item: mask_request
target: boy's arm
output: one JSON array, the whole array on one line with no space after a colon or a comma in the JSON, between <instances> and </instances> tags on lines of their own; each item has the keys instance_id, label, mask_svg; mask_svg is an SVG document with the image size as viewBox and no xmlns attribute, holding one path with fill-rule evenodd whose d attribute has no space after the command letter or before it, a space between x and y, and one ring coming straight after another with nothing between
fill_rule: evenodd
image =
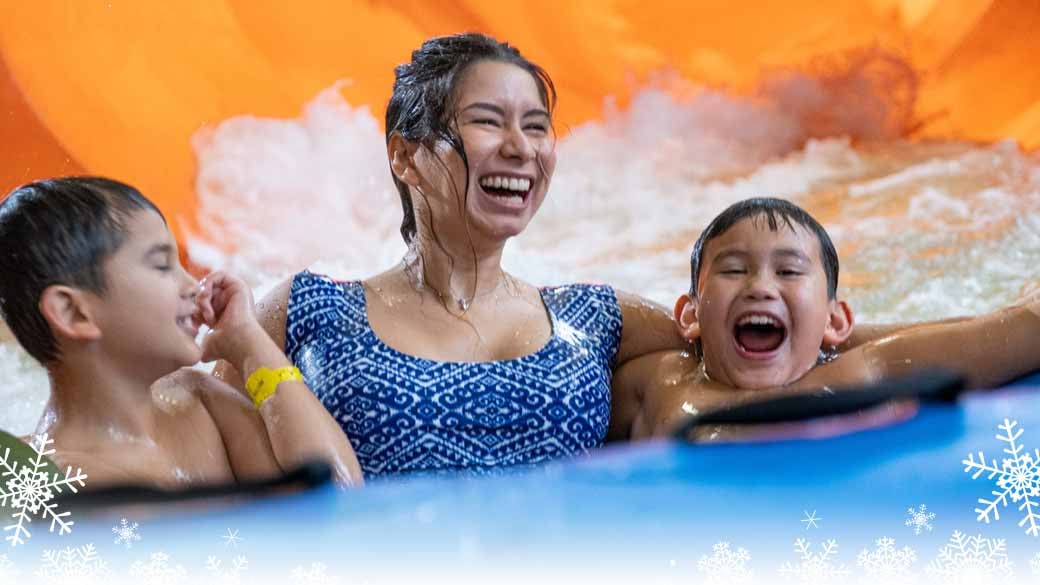
<instances>
[{"instance_id":1,"label":"boy's arm","mask_svg":"<svg viewBox=\"0 0 1040 585\"><path fill-rule=\"evenodd\" d=\"M197 379L194 386L201 401L222 439L232 471L239 482L248 479L267 479L283 472L275 455L262 417L247 398L235 389L213 377L191 369Z\"/></svg>"},{"instance_id":2,"label":"boy's arm","mask_svg":"<svg viewBox=\"0 0 1040 585\"><path fill-rule=\"evenodd\" d=\"M914 327L924 325L947 325L972 319L964 316L920 323L874 324L857 324L852 333L838 348L839 352L845 352L860 346L892 335L898 332Z\"/></svg>"},{"instance_id":3,"label":"boy's arm","mask_svg":"<svg viewBox=\"0 0 1040 585\"><path fill-rule=\"evenodd\" d=\"M997 386L1040 368L1040 353L1037 349L1040 338L1040 300L976 317L922 325L898 332L858 348L859 358L870 372L878 378L892 377L931 367L943 368L964 375L969 388L985 388Z\"/></svg>"},{"instance_id":4,"label":"boy's arm","mask_svg":"<svg viewBox=\"0 0 1040 585\"><path fill-rule=\"evenodd\" d=\"M259 431L251 430L249 435L267 437L276 461L284 469L318 457L329 462L341 483L360 486L363 482L361 469L353 450L343 431L303 381L289 380L278 384L275 393L265 400L258 409L262 427ZM254 317L248 287L241 281L218 273L207 278L214 290L199 295L204 319L214 325L205 342L203 359L224 358L237 372L254 372L262 366L273 370L293 365ZM229 458L238 454L229 450Z\"/></svg>"},{"instance_id":5,"label":"boy's arm","mask_svg":"<svg viewBox=\"0 0 1040 585\"><path fill-rule=\"evenodd\" d=\"M700 361L692 352L669 350L663 350L630 360L615 370L612 384L611 417L607 440L638 440L666 434L665 429L683 419L693 405L703 386L696 378Z\"/></svg>"},{"instance_id":6,"label":"boy's arm","mask_svg":"<svg viewBox=\"0 0 1040 585\"><path fill-rule=\"evenodd\" d=\"M628 361L616 368L613 373L610 403L611 409L609 425L606 441L608 442L628 440L635 437L634 429L642 424L645 417L643 400L646 384L652 384L657 371L658 353L651 353Z\"/></svg>"}]
</instances>

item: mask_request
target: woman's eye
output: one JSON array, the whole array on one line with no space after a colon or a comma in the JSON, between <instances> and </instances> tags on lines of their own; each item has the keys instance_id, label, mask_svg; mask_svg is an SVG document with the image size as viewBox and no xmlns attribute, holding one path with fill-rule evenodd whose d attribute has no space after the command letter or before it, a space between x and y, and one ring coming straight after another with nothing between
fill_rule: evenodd
<instances>
[{"instance_id":1,"label":"woman's eye","mask_svg":"<svg viewBox=\"0 0 1040 585\"><path fill-rule=\"evenodd\" d=\"M739 274L743 274L745 271L742 269L738 269L735 268L731 269L727 269L720 271L721 274L734 275Z\"/></svg>"},{"instance_id":2,"label":"woman's eye","mask_svg":"<svg viewBox=\"0 0 1040 585\"><path fill-rule=\"evenodd\" d=\"M477 119L472 122L478 124L485 125L498 126L499 124L497 120L489 119Z\"/></svg>"},{"instance_id":3,"label":"woman's eye","mask_svg":"<svg viewBox=\"0 0 1040 585\"><path fill-rule=\"evenodd\" d=\"M787 270L781 270L777 272L781 276L798 276L802 275L802 272L795 270L785 269Z\"/></svg>"},{"instance_id":4,"label":"woman's eye","mask_svg":"<svg viewBox=\"0 0 1040 585\"><path fill-rule=\"evenodd\" d=\"M524 127L527 130L533 130L537 132L541 132L543 133L548 131L547 125L539 124L530 124Z\"/></svg>"}]
</instances>

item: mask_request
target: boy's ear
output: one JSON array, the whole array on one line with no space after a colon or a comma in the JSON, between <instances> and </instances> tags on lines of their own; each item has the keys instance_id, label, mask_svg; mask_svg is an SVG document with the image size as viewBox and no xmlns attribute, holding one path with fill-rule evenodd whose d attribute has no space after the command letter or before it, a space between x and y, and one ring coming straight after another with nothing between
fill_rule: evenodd
<instances>
[{"instance_id":1,"label":"boy's ear","mask_svg":"<svg viewBox=\"0 0 1040 585\"><path fill-rule=\"evenodd\" d=\"M836 300L831 302L831 309L827 325L824 332L823 341L823 346L833 347L837 346L846 341L851 334L853 330L855 322L853 312L847 303L842 300Z\"/></svg>"},{"instance_id":2,"label":"boy's ear","mask_svg":"<svg viewBox=\"0 0 1040 585\"><path fill-rule=\"evenodd\" d=\"M101 335L101 331L95 321L93 312L87 300L83 291L64 285L53 285L46 288L42 293L39 304L39 309L44 318L50 326L56 337L75 340L88 341L99 339Z\"/></svg>"},{"instance_id":3,"label":"boy's ear","mask_svg":"<svg viewBox=\"0 0 1040 585\"><path fill-rule=\"evenodd\" d=\"M387 146L387 152L393 174L402 182L412 187L418 187L421 178L414 164L415 145L407 140L398 132L393 132Z\"/></svg>"},{"instance_id":4,"label":"boy's ear","mask_svg":"<svg viewBox=\"0 0 1040 585\"><path fill-rule=\"evenodd\" d=\"M689 294L683 294L677 299L674 309L674 316L680 336L691 343L700 337L700 327L698 313L699 304L696 298Z\"/></svg>"}]
</instances>

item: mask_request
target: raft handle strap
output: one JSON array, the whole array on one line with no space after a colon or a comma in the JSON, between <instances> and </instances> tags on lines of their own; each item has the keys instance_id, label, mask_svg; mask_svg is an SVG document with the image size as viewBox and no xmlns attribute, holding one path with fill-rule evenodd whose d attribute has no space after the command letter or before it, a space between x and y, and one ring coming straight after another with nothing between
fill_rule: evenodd
<instances>
[{"instance_id":1,"label":"raft handle strap","mask_svg":"<svg viewBox=\"0 0 1040 585\"><path fill-rule=\"evenodd\" d=\"M688 440L694 430L703 425L762 424L807 421L815 418L850 414L894 400L913 399L929 403L953 403L965 389L964 377L945 370L931 369L861 387L838 389L823 388L814 392L779 397L691 415L676 427L672 437L681 440Z\"/></svg>"}]
</instances>

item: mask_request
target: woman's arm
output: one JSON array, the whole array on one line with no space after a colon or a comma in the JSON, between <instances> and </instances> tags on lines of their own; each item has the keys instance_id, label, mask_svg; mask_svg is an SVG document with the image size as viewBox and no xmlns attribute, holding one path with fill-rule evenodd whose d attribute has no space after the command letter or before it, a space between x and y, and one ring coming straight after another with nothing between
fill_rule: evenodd
<instances>
[{"instance_id":1,"label":"woman's arm","mask_svg":"<svg viewBox=\"0 0 1040 585\"><path fill-rule=\"evenodd\" d=\"M616 291L622 318L622 330L616 365L618 367L633 359L662 350L673 349L688 349L692 347L680 335L670 311L661 305L642 297L621 291Z\"/></svg>"}]
</instances>

